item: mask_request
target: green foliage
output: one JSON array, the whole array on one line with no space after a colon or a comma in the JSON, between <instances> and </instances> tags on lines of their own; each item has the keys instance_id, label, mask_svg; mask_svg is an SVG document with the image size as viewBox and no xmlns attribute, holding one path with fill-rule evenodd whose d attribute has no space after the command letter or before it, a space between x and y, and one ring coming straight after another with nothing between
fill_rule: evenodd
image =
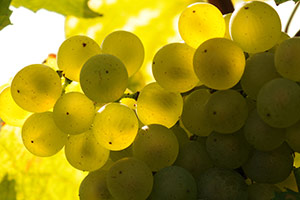
<instances>
[{"instance_id":1,"label":"green foliage","mask_svg":"<svg viewBox=\"0 0 300 200\"><path fill-rule=\"evenodd\" d=\"M92 18L101 16L102 15L91 10L88 6L88 0L61 0L57 1L53 0L33 0L29 1L23 0L13 0L12 3L13 6L18 8L19 6L25 7L35 12L43 8L47 10L56 12L66 16L69 15L86 18Z\"/></svg>"},{"instance_id":2,"label":"green foliage","mask_svg":"<svg viewBox=\"0 0 300 200\"><path fill-rule=\"evenodd\" d=\"M1 30L6 26L11 24L10 20L9 18L12 13L12 12L13 11L9 10L9 6L11 2L11 0L0 0L0 30Z\"/></svg>"},{"instance_id":3,"label":"green foliage","mask_svg":"<svg viewBox=\"0 0 300 200\"><path fill-rule=\"evenodd\" d=\"M2 180L0 184L0 200L16 200L16 193L15 189L16 181L14 179L10 180L8 180L8 174L6 174Z\"/></svg>"},{"instance_id":4,"label":"green foliage","mask_svg":"<svg viewBox=\"0 0 300 200\"><path fill-rule=\"evenodd\" d=\"M290 1L288 0L274 0L277 5L278 5L287 1ZM296 3L300 1L298 0L292 0Z\"/></svg>"}]
</instances>

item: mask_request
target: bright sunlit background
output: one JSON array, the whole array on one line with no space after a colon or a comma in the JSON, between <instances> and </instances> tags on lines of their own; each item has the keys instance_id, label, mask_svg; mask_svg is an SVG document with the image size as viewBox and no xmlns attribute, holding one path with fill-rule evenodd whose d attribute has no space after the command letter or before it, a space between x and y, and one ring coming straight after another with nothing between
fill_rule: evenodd
<instances>
[{"instance_id":1,"label":"bright sunlit background","mask_svg":"<svg viewBox=\"0 0 300 200\"><path fill-rule=\"evenodd\" d=\"M11 16L11 21L13 25L8 26L1 31L0 32L0 65L1 69L0 76L0 85L7 83L13 75L26 65L40 63L47 57L49 53L57 53L59 46L65 38L64 31L64 16L53 12L49 12L45 10L41 10L36 13L24 8L17 8L12 7L10 8L13 12ZM277 8L273 0L268 2L276 8L282 20L282 26L284 31L288 19L295 5L294 1L289 1L280 5ZM292 36L300 29L300 9L296 14L289 30L289 35Z\"/></svg>"}]
</instances>

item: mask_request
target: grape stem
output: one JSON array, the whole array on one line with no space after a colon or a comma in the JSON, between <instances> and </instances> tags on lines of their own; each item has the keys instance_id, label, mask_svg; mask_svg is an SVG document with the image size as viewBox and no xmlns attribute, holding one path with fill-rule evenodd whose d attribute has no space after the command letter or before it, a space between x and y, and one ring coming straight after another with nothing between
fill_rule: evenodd
<instances>
[{"instance_id":1,"label":"grape stem","mask_svg":"<svg viewBox=\"0 0 300 200\"><path fill-rule=\"evenodd\" d=\"M131 98L137 100L140 93L138 90L137 92L130 94L132 93L124 93L121 98L120 98L115 102L119 102L122 98Z\"/></svg>"},{"instance_id":2,"label":"grape stem","mask_svg":"<svg viewBox=\"0 0 300 200\"><path fill-rule=\"evenodd\" d=\"M288 33L289 28L292 21L298 8L300 4L300 1L298 1L295 6L290 16L285 29L285 33Z\"/></svg>"}]
</instances>

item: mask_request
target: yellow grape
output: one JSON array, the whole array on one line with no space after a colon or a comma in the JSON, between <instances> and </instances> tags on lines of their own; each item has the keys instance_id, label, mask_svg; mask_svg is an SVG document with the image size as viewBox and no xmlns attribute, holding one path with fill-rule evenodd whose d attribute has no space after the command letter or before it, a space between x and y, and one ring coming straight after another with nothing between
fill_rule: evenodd
<instances>
[{"instance_id":1,"label":"yellow grape","mask_svg":"<svg viewBox=\"0 0 300 200\"><path fill-rule=\"evenodd\" d=\"M101 168L105 164L109 157L109 150L101 146L97 141L91 129L81 134L75 135L71 135L69 136L65 146L65 155L67 160L71 165L77 169L85 171L93 171Z\"/></svg>"},{"instance_id":2,"label":"yellow grape","mask_svg":"<svg viewBox=\"0 0 300 200\"><path fill-rule=\"evenodd\" d=\"M190 5L182 12L179 18L178 27L180 35L185 42L192 47L196 48L205 41L212 38L219 37L223 37L225 33L225 22L221 12L218 8L213 5L208 3L199 2Z\"/></svg>"},{"instance_id":3,"label":"yellow grape","mask_svg":"<svg viewBox=\"0 0 300 200\"><path fill-rule=\"evenodd\" d=\"M152 65L152 72L155 79L158 84L165 89L174 92L185 92L192 89L198 84L199 80L194 72L193 65L193 57L195 49L183 43L172 43L164 46L155 54Z\"/></svg>"},{"instance_id":4,"label":"yellow grape","mask_svg":"<svg viewBox=\"0 0 300 200\"><path fill-rule=\"evenodd\" d=\"M275 9L267 3L259 1L246 2L242 7L241 7L233 12L230 22L230 33L232 40L236 42L243 50L249 53L256 53L265 51L271 48L276 44L279 39L281 35L281 23L280 18Z\"/></svg>"},{"instance_id":5,"label":"yellow grape","mask_svg":"<svg viewBox=\"0 0 300 200\"><path fill-rule=\"evenodd\" d=\"M81 35L77 35L66 39L61 45L59 48L57 55L57 64L59 68L59 69L63 70L64 75L69 79L75 81L79 81L79 79L80 71L84 63L91 57L97 54L100 54L101 52L100 46L91 38L87 36Z\"/></svg>"},{"instance_id":6,"label":"yellow grape","mask_svg":"<svg viewBox=\"0 0 300 200\"><path fill-rule=\"evenodd\" d=\"M79 92L71 92L65 94L58 99L55 105L53 110L54 120L57 126L63 131L68 134L73 134L71 135L83 133L89 129L94 119L95 115L95 110L94 103L88 98L83 94Z\"/></svg>"},{"instance_id":7,"label":"yellow grape","mask_svg":"<svg viewBox=\"0 0 300 200\"><path fill-rule=\"evenodd\" d=\"M169 92L161 87L155 81L145 86L141 91L138 98L137 103L137 114L141 122L146 125L151 124L160 124L165 126L169 128L173 126L179 119L182 112L183 104L183 100L180 93Z\"/></svg>"},{"instance_id":8,"label":"yellow grape","mask_svg":"<svg viewBox=\"0 0 300 200\"><path fill-rule=\"evenodd\" d=\"M118 100L122 96L124 92L127 87L128 81L128 76L126 68L122 61L116 57L112 55L106 54L100 54L92 57L85 63L80 73L80 84L83 91L87 97L96 102L101 103L106 103Z\"/></svg>"},{"instance_id":9,"label":"yellow grape","mask_svg":"<svg viewBox=\"0 0 300 200\"><path fill-rule=\"evenodd\" d=\"M31 113L21 108L16 104L11 95L11 89L10 87L6 87L0 94L0 117L3 121L9 125L21 127L26 119Z\"/></svg>"},{"instance_id":10,"label":"yellow grape","mask_svg":"<svg viewBox=\"0 0 300 200\"><path fill-rule=\"evenodd\" d=\"M127 70L128 74L129 78L130 77L137 72L142 65L144 60L144 47L140 39L133 33L126 31L114 31L105 37L101 45L102 51L104 53L113 55L119 58L124 64Z\"/></svg>"},{"instance_id":11,"label":"yellow grape","mask_svg":"<svg viewBox=\"0 0 300 200\"><path fill-rule=\"evenodd\" d=\"M51 68L45 65L39 64L34 64L25 67L18 72L13 79L11 85L11 94L14 100L19 106L25 110L32 112L43 112L47 111L53 107L56 101L60 96L62 92L61 80L57 73Z\"/></svg>"},{"instance_id":12,"label":"yellow grape","mask_svg":"<svg viewBox=\"0 0 300 200\"><path fill-rule=\"evenodd\" d=\"M30 116L25 122L22 128L22 139L25 147L33 154L37 156L45 157L54 155L62 149L65 144L67 140L67 135L58 128L54 122L53 117L53 113L48 111L41 113L35 113Z\"/></svg>"},{"instance_id":13,"label":"yellow grape","mask_svg":"<svg viewBox=\"0 0 300 200\"><path fill-rule=\"evenodd\" d=\"M196 51L193 60L194 70L199 79L202 83L208 87L219 90L223 90L231 88L239 82L243 74L245 66L245 58L243 50L232 41L228 39L224 38L215 38L206 41L199 46Z\"/></svg>"},{"instance_id":14,"label":"yellow grape","mask_svg":"<svg viewBox=\"0 0 300 200\"><path fill-rule=\"evenodd\" d=\"M126 148L132 144L137 134L138 130L138 120L133 110L126 106L118 103L109 103L101 108L98 114L96 114L94 122L93 127L94 134L98 142L104 147L110 150L118 151Z\"/></svg>"},{"instance_id":15,"label":"yellow grape","mask_svg":"<svg viewBox=\"0 0 300 200\"><path fill-rule=\"evenodd\" d=\"M229 13L224 15L223 16L223 17L225 21L225 28L226 26L224 38L230 39L231 40L229 25L232 14L233 13Z\"/></svg>"}]
</instances>

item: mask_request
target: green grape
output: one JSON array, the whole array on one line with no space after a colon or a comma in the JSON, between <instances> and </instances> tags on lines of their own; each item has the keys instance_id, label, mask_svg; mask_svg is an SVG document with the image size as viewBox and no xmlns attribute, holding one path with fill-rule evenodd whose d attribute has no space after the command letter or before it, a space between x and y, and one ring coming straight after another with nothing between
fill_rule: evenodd
<instances>
[{"instance_id":1,"label":"green grape","mask_svg":"<svg viewBox=\"0 0 300 200\"><path fill-rule=\"evenodd\" d=\"M44 157L52 156L57 153L62 149L65 144L67 140L67 135L63 132L56 126L54 121L52 112L47 111L42 113L35 113L30 116L24 123L22 129L22 138L24 145L28 151L37 156Z\"/></svg>"},{"instance_id":2,"label":"green grape","mask_svg":"<svg viewBox=\"0 0 300 200\"><path fill-rule=\"evenodd\" d=\"M101 103L106 103L118 100L123 94L127 86L128 80L128 75L125 67L123 63L116 57L112 55L106 54L100 54L92 57L84 64L80 73L80 84L83 91L87 97L96 102Z\"/></svg>"},{"instance_id":3,"label":"green grape","mask_svg":"<svg viewBox=\"0 0 300 200\"><path fill-rule=\"evenodd\" d=\"M121 104L125 105L134 110L136 110L137 101L135 99L131 98L122 98L120 101Z\"/></svg>"},{"instance_id":4,"label":"green grape","mask_svg":"<svg viewBox=\"0 0 300 200\"><path fill-rule=\"evenodd\" d=\"M182 112L183 105L183 101L182 96L178 93L170 92L166 90L161 87L155 82L154 82L145 86L141 91L138 98L137 103L137 114L141 122L146 125L151 124L160 124L170 128L178 121Z\"/></svg>"},{"instance_id":5,"label":"green grape","mask_svg":"<svg viewBox=\"0 0 300 200\"><path fill-rule=\"evenodd\" d=\"M248 159L251 152L251 150L250 145L249 145L244 137L243 132L239 130L239 131L236 132L232 134L228 134L226 135L215 132L211 133L208 137L206 141L206 148L209 155L213 161L216 166L225 168L234 169L238 168L245 163Z\"/></svg>"},{"instance_id":6,"label":"green grape","mask_svg":"<svg viewBox=\"0 0 300 200\"><path fill-rule=\"evenodd\" d=\"M266 83L261 89L258 94L257 99L257 111L262 120L272 127L279 128L285 128L290 126L296 123L300 118L300 100L299 102L300 96L300 86L293 81L283 78L276 78Z\"/></svg>"},{"instance_id":7,"label":"green grape","mask_svg":"<svg viewBox=\"0 0 300 200\"><path fill-rule=\"evenodd\" d=\"M292 172L294 160L291 154L283 144L280 147L274 150L266 152L255 150L246 163L243 165L243 169L246 175L252 180L258 183L266 183L273 184L281 182L287 178L290 174Z\"/></svg>"},{"instance_id":8,"label":"green grape","mask_svg":"<svg viewBox=\"0 0 300 200\"><path fill-rule=\"evenodd\" d=\"M130 200L137 200L146 199L150 195L153 185L153 176L151 171L147 165L142 161L135 158L130 157L128 158L124 158L114 163L109 170L107 176L107 187L111 194L115 199Z\"/></svg>"},{"instance_id":9,"label":"green grape","mask_svg":"<svg viewBox=\"0 0 300 200\"><path fill-rule=\"evenodd\" d=\"M94 119L95 115L95 110L94 103L88 98L83 94L79 92L71 92L65 94L58 99L55 105L53 110L54 120L57 126L64 132L72 135L77 134L83 133L89 129Z\"/></svg>"},{"instance_id":10,"label":"green grape","mask_svg":"<svg viewBox=\"0 0 300 200\"><path fill-rule=\"evenodd\" d=\"M252 111L251 111L243 129L245 137L248 143L252 145L255 149L262 151L269 151L273 150L277 148L284 142L285 138L285 129L275 128L270 126L263 121L259 116L256 109Z\"/></svg>"},{"instance_id":11,"label":"green grape","mask_svg":"<svg viewBox=\"0 0 300 200\"><path fill-rule=\"evenodd\" d=\"M249 184L248 191L248 200L270 200L274 198L276 192L281 192L279 188L277 186L270 184L254 183L250 185Z\"/></svg>"},{"instance_id":12,"label":"green grape","mask_svg":"<svg viewBox=\"0 0 300 200\"><path fill-rule=\"evenodd\" d=\"M158 171L154 176L154 180L153 189L148 199L151 200L175 200L173 199L180 200L197 200L197 187L196 182L192 175L185 169L181 167L177 166L169 166Z\"/></svg>"},{"instance_id":13,"label":"green grape","mask_svg":"<svg viewBox=\"0 0 300 200\"><path fill-rule=\"evenodd\" d=\"M0 117L3 121L9 125L21 127L27 118L31 113L21 108L16 104L11 95L11 89L10 87L6 87L0 94Z\"/></svg>"},{"instance_id":14,"label":"green grape","mask_svg":"<svg viewBox=\"0 0 300 200\"><path fill-rule=\"evenodd\" d=\"M152 72L155 79L158 84L165 89L169 91L176 92L185 92L190 90L196 86L199 81L197 77L194 72L193 65L193 57L195 49L183 43L172 43L164 46L158 50L154 57L152 65Z\"/></svg>"},{"instance_id":15,"label":"green grape","mask_svg":"<svg viewBox=\"0 0 300 200\"><path fill-rule=\"evenodd\" d=\"M113 200L116 198L113 198L108 190L106 182L107 172L106 170L96 170L98 171L91 172L84 178L80 185L79 192L79 196L80 200Z\"/></svg>"},{"instance_id":16,"label":"green grape","mask_svg":"<svg viewBox=\"0 0 300 200\"><path fill-rule=\"evenodd\" d=\"M247 186L243 178L240 174L233 170L226 169L220 168L211 168L204 172L200 179L198 183L198 199L221 200L248 200Z\"/></svg>"},{"instance_id":17,"label":"green grape","mask_svg":"<svg viewBox=\"0 0 300 200\"><path fill-rule=\"evenodd\" d=\"M226 26L225 30L225 33L224 38L230 39L231 40L229 25L232 14L233 13L228 13L224 15L223 16L223 17L225 21L225 28Z\"/></svg>"},{"instance_id":18,"label":"green grape","mask_svg":"<svg viewBox=\"0 0 300 200\"><path fill-rule=\"evenodd\" d=\"M242 95L235 90L229 89L230 90L218 91L212 94L207 103L205 107L207 113L208 119L212 125L214 130L220 133L232 133L239 130L244 125L246 120L248 116L248 107L246 102Z\"/></svg>"},{"instance_id":19,"label":"green grape","mask_svg":"<svg viewBox=\"0 0 300 200\"><path fill-rule=\"evenodd\" d=\"M264 84L273 79L281 77L278 73L275 68L274 61L274 54L266 52L261 52L263 53L259 53L255 54L247 59L246 64L245 70L240 82L243 90L249 97L253 99L257 99L257 94Z\"/></svg>"},{"instance_id":20,"label":"green grape","mask_svg":"<svg viewBox=\"0 0 300 200\"><path fill-rule=\"evenodd\" d=\"M300 153L300 121L297 122L297 123L291 126L286 129L286 141L291 148L296 152Z\"/></svg>"},{"instance_id":21,"label":"green grape","mask_svg":"<svg viewBox=\"0 0 300 200\"><path fill-rule=\"evenodd\" d=\"M232 40L236 42L245 52L252 53L256 53L265 51L271 48L276 44L279 39L281 35L281 23L280 18L275 9L267 3L259 1L254 1L246 3L238 9L233 12L230 22L230 33Z\"/></svg>"},{"instance_id":22,"label":"green grape","mask_svg":"<svg viewBox=\"0 0 300 200\"><path fill-rule=\"evenodd\" d=\"M117 151L122 150L126 148L132 144L137 134L138 130L138 120L133 110L126 106L118 103L109 103L100 109L99 113L97 113L94 120L93 129L96 138L99 143L104 147L110 150Z\"/></svg>"},{"instance_id":23,"label":"green grape","mask_svg":"<svg viewBox=\"0 0 300 200\"><path fill-rule=\"evenodd\" d=\"M189 171L193 176L197 181L204 172L206 170L213 167L214 165L212 160L207 152L205 142L191 141L189 141L183 145L179 150L179 153L175 162L174 165L182 167Z\"/></svg>"},{"instance_id":24,"label":"green grape","mask_svg":"<svg viewBox=\"0 0 300 200\"><path fill-rule=\"evenodd\" d=\"M179 32L182 39L189 45L194 48L196 48L205 41L212 38L219 37L223 37L225 33L225 22L223 18L222 14L218 8L213 5L208 3L199 2L190 5L182 12L179 18L178 25Z\"/></svg>"},{"instance_id":25,"label":"green grape","mask_svg":"<svg viewBox=\"0 0 300 200\"><path fill-rule=\"evenodd\" d=\"M138 71L142 65L144 60L144 47L141 40L133 33L125 31L115 31L106 36L102 42L101 46L103 53L113 55L119 58L124 64L127 70L128 74L129 78L130 77Z\"/></svg>"},{"instance_id":26,"label":"green grape","mask_svg":"<svg viewBox=\"0 0 300 200\"><path fill-rule=\"evenodd\" d=\"M101 52L100 46L91 38L87 36L81 35L76 35L66 39L61 45L59 48L57 55L57 64L59 68L59 69L63 70L63 72L64 76L71 80L75 81L79 81L79 78L80 72L84 63L91 57L95 55L100 54Z\"/></svg>"},{"instance_id":27,"label":"green grape","mask_svg":"<svg viewBox=\"0 0 300 200\"><path fill-rule=\"evenodd\" d=\"M59 76L53 69L45 65L39 64L34 64L25 67L18 72L13 79L11 85L11 93L12 97L18 106L22 107L21 108L30 112L43 112L47 111L53 107L56 101L60 97L62 90L61 81Z\"/></svg>"},{"instance_id":28,"label":"green grape","mask_svg":"<svg viewBox=\"0 0 300 200\"><path fill-rule=\"evenodd\" d=\"M166 127L158 124L150 124L152 125L145 126L140 129L133 144L133 156L145 162L149 167L153 171L157 171L165 167L172 165L175 161L177 157L179 149L179 145L178 141L176 137L172 131Z\"/></svg>"},{"instance_id":29,"label":"green grape","mask_svg":"<svg viewBox=\"0 0 300 200\"><path fill-rule=\"evenodd\" d=\"M128 157L133 157L133 151L132 149L133 145L131 144L130 146L122 150L118 151L111 151L110 154L110 159L114 162L115 162L123 158Z\"/></svg>"},{"instance_id":30,"label":"green grape","mask_svg":"<svg viewBox=\"0 0 300 200\"><path fill-rule=\"evenodd\" d=\"M224 38L213 38L202 43L197 49L194 55L193 62L195 72L200 81L205 85L210 88L219 90L223 90L228 89L232 87L237 84L240 80L244 71L245 65L245 58L243 50L232 41L228 39Z\"/></svg>"},{"instance_id":31,"label":"green grape","mask_svg":"<svg viewBox=\"0 0 300 200\"><path fill-rule=\"evenodd\" d=\"M282 190L284 191L288 188L294 191L299 192L295 175L294 170L293 170L287 178L283 181L275 185L278 187Z\"/></svg>"},{"instance_id":32,"label":"green grape","mask_svg":"<svg viewBox=\"0 0 300 200\"><path fill-rule=\"evenodd\" d=\"M186 97L184 102L183 109L181 117L181 120L185 128L192 134L198 135L201 136L207 136L212 132L213 128L213 127L207 117L207 113L205 111L205 106L208 101L209 97L210 99L211 94L208 89L199 89L194 91Z\"/></svg>"},{"instance_id":33,"label":"green grape","mask_svg":"<svg viewBox=\"0 0 300 200\"><path fill-rule=\"evenodd\" d=\"M171 128L171 129L177 138L179 144L179 148L180 148L186 143L190 141L187 133L180 125L176 124L172 127Z\"/></svg>"},{"instance_id":34,"label":"green grape","mask_svg":"<svg viewBox=\"0 0 300 200\"><path fill-rule=\"evenodd\" d=\"M296 38L291 38L284 41L277 47L275 54L275 66L279 74L286 78L296 81L300 81L300 72L299 67L300 59L299 55L300 49L300 38L298 37L294 37Z\"/></svg>"},{"instance_id":35,"label":"green grape","mask_svg":"<svg viewBox=\"0 0 300 200\"><path fill-rule=\"evenodd\" d=\"M75 135L71 135L69 136L65 146L65 155L67 160L71 165L77 169L84 171L94 171L101 168L107 161L109 157L109 150L101 146L97 141L91 129L81 134Z\"/></svg>"},{"instance_id":36,"label":"green grape","mask_svg":"<svg viewBox=\"0 0 300 200\"><path fill-rule=\"evenodd\" d=\"M287 33L283 32L281 32L281 35L275 46L274 46L270 49L266 51L272 53L276 54L275 53L279 45L284 41L288 39L290 39L290 37Z\"/></svg>"}]
</instances>

